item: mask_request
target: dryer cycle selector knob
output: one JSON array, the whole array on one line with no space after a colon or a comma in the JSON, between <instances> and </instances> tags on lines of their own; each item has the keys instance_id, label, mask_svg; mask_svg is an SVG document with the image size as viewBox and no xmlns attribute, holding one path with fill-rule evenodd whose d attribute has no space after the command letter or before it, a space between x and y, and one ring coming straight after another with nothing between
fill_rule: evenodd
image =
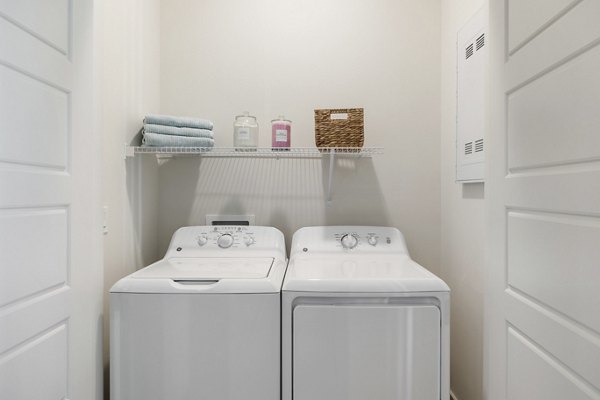
<instances>
[{"instance_id":1,"label":"dryer cycle selector knob","mask_svg":"<svg viewBox=\"0 0 600 400\"><path fill-rule=\"evenodd\" d=\"M234 241L233 236L230 234L223 234L217 239L217 243L220 248L227 248L231 247Z\"/></svg>"},{"instance_id":2,"label":"dryer cycle selector knob","mask_svg":"<svg viewBox=\"0 0 600 400\"><path fill-rule=\"evenodd\" d=\"M358 240L354 235L350 234L344 234L346 235L342 236L341 241L342 246L346 249L351 249L355 248L358 244Z\"/></svg>"},{"instance_id":3,"label":"dryer cycle selector knob","mask_svg":"<svg viewBox=\"0 0 600 400\"><path fill-rule=\"evenodd\" d=\"M373 246L376 246L378 242L378 238L375 236L369 236L368 239L368 243Z\"/></svg>"}]
</instances>

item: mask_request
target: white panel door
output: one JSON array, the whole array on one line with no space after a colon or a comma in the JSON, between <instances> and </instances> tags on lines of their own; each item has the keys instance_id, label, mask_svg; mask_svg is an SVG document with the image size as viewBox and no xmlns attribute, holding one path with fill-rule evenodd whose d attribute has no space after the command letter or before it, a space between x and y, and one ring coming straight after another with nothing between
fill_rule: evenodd
<instances>
[{"instance_id":1,"label":"white panel door","mask_svg":"<svg viewBox=\"0 0 600 400\"><path fill-rule=\"evenodd\" d=\"M495 38L490 61L491 91L491 113L486 196L488 200L489 222L487 254L486 307L486 390L488 399L535 400L600 399L600 0L553 1L491 0L490 5L491 36Z\"/></svg>"},{"instance_id":2,"label":"white panel door","mask_svg":"<svg viewBox=\"0 0 600 400\"><path fill-rule=\"evenodd\" d=\"M101 237L98 221L98 192L99 140L94 136L93 87L93 0L0 0L0 399L100 399L102 394L100 318L102 292Z\"/></svg>"}]
</instances>

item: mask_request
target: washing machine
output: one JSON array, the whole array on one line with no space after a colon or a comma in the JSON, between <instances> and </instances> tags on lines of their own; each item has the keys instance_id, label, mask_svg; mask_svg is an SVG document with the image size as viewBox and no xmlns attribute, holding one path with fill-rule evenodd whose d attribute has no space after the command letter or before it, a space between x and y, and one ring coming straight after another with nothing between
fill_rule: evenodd
<instances>
[{"instance_id":1,"label":"washing machine","mask_svg":"<svg viewBox=\"0 0 600 400\"><path fill-rule=\"evenodd\" d=\"M174 400L207 399L247 400L280 400L280 291L287 263L283 233L274 228L251 226L198 226L181 228L175 232L163 259L118 281L110 291L110 391L112 400Z\"/></svg>"},{"instance_id":2,"label":"washing machine","mask_svg":"<svg viewBox=\"0 0 600 400\"><path fill-rule=\"evenodd\" d=\"M449 400L449 288L444 282L411 259L402 235L396 228L380 227L339 226L302 228L294 234L289 263L282 291L282 400Z\"/></svg>"}]
</instances>

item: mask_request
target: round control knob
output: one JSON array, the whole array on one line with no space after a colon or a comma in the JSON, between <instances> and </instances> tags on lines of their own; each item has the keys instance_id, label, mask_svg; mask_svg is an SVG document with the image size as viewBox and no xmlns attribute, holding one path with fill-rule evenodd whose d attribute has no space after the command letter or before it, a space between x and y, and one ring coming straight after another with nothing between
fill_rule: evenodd
<instances>
[{"instance_id":1,"label":"round control knob","mask_svg":"<svg viewBox=\"0 0 600 400\"><path fill-rule=\"evenodd\" d=\"M249 246L255 243L255 239L251 236L248 236L244 237L244 242L246 246Z\"/></svg>"},{"instance_id":2,"label":"round control knob","mask_svg":"<svg viewBox=\"0 0 600 400\"><path fill-rule=\"evenodd\" d=\"M197 241L199 246L204 246L208 241L208 237L206 235L202 235L198 237L198 241Z\"/></svg>"},{"instance_id":3,"label":"round control knob","mask_svg":"<svg viewBox=\"0 0 600 400\"><path fill-rule=\"evenodd\" d=\"M351 249L355 248L358 244L358 240L354 235L348 234L344 234L346 235L342 236L341 241L342 246L346 249Z\"/></svg>"},{"instance_id":4,"label":"round control knob","mask_svg":"<svg viewBox=\"0 0 600 400\"><path fill-rule=\"evenodd\" d=\"M373 246L377 245L378 241L377 237L373 236L369 236L368 239L368 243Z\"/></svg>"},{"instance_id":5,"label":"round control knob","mask_svg":"<svg viewBox=\"0 0 600 400\"><path fill-rule=\"evenodd\" d=\"M227 248L231 247L234 241L233 236L230 234L223 234L217 239L217 243L220 248Z\"/></svg>"}]
</instances>

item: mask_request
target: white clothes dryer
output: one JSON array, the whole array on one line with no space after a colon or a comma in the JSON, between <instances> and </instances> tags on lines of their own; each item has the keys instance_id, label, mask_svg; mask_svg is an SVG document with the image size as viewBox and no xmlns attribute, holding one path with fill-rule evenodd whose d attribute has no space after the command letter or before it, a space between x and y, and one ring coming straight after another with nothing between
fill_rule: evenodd
<instances>
[{"instance_id":1,"label":"white clothes dryer","mask_svg":"<svg viewBox=\"0 0 600 400\"><path fill-rule=\"evenodd\" d=\"M449 396L449 288L443 281L412 260L409 256L403 236L396 228L349 226L302 228L294 234L289 263L282 291L282 400L447 400Z\"/></svg>"},{"instance_id":2,"label":"white clothes dryer","mask_svg":"<svg viewBox=\"0 0 600 400\"><path fill-rule=\"evenodd\" d=\"M280 400L280 291L287 263L283 233L274 228L251 226L199 226L180 228L174 235L163 259L118 281L110 290L110 354L111 400L182 400L195 399Z\"/></svg>"}]
</instances>

